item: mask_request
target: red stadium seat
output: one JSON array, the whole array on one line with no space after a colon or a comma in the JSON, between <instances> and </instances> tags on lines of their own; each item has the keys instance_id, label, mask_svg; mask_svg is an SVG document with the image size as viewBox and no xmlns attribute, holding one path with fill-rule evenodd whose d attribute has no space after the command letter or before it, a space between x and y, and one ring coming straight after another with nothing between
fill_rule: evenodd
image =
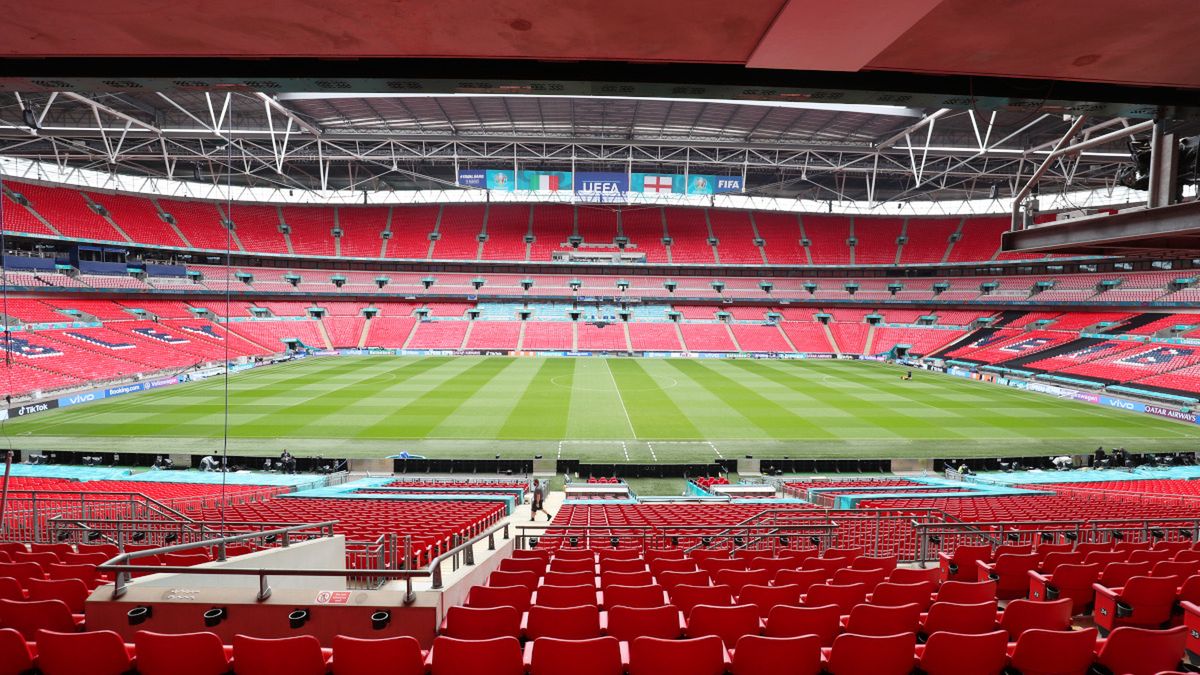
<instances>
[{"instance_id":1,"label":"red stadium seat","mask_svg":"<svg viewBox=\"0 0 1200 675\"><path fill-rule=\"evenodd\" d=\"M762 628L759 616L759 610L755 605L748 605L726 606L696 605L687 616L687 637L692 638L714 635L720 638L727 648L732 648L743 635L758 635Z\"/></svg>"},{"instance_id":2,"label":"red stadium seat","mask_svg":"<svg viewBox=\"0 0 1200 675\"><path fill-rule=\"evenodd\" d=\"M942 584L935 595L934 602L949 602L963 604L974 604L997 599L996 590L996 583L992 581L966 582L957 582L951 581Z\"/></svg>"},{"instance_id":3,"label":"red stadium seat","mask_svg":"<svg viewBox=\"0 0 1200 675\"><path fill-rule=\"evenodd\" d=\"M521 628L522 612L510 606L482 608L474 608L462 606L452 606L447 609L443 633L444 635L461 640L485 640L500 637L519 637Z\"/></svg>"},{"instance_id":4,"label":"red stadium seat","mask_svg":"<svg viewBox=\"0 0 1200 675\"><path fill-rule=\"evenodd\" d=\"M1038 602L1027 600L1013 600L1006 606L999 619L1000 627L1007 632L1011 641L1015 641L1023 633L1031 629L1054 630L1069 630L1071 626L1072 604L1070 599L1064 598L1056 601Z\"/></svg>"},{"instance_id":5,"label":"red stadium seat","mask_svg":"<svg viewBox=\"0 0 1200 675\"><path fill-rule=\"evenodd\" d=\"M725 569L717 572L714 580L715 584L729 586L735 595L739 594L746 585L759 585L764 586L770 583L772 579L771 573L766 570L739 570Z\"/></svg>"},{"instance_id":6,"label":"red stadium seat","mask_svg":"<svg viewBox=\"0 0 1200 675\"><path fill-rule=\"evenodd\" d=\"M590 549L563 549L556 550L551 560L552 564L555 560L562 561L588 561L595 564L596 558L596 552ZM565 571L579 571L577 570L562 570Z\"/></svg>"},{"instance_id":7,"label":"red stadium seat","mask_svg":"<svg viewBox=\"0 0 1200 675\"><path fill-rule=\"evenodd\" d=\"M1085 613L1091 608L1094 595L1092 585L1096 582L1102 566L1094 564L1069 564L1061 565L1048 575L1031 571L1029 598L1035 601L1050 601L1060 599L1067 599L1071 601L1073 610L1077 613Z\"/></svg>"},{"instance_id":8,"label":"red stadium seat","mask_svg":"<svg viewBox=\"0 0 1200 675\"><path fill-rule=\"evenodd\" d=\"M77 625L68 606L60 600L24 601L0 600L0 626L16 629L29 641L35 640L37 631L44 630L60 633L69 633L77 630Z\"/></svg>"},{"instance_id":9,"label":"red stadium seat","mask_svg":"<svg viewBox=\"0 0 1200 675\"><path fill-rule=\"evenodd\" d=\"M869 594L878 585L885 582L889 571L881 569L853 569L845 568L835 571L830 581L831 584L840 585L861 584L865 586Z\"/></svg>"},{"instance_id":10,"label":"red stadium seat","mask_svg":"<svg viewBox=\"0 0 1200 675\"><path fill-rule=\"evenodd\" d=\"M723 675L726 670L727 654L720 639L714 636L693 639L675 640L666 640L650 637L638 637L629 644L629 675L662 675L666 673L675 673L691 675Z\"/></svg>"},{"instance_id":11,"label":"red stadium seat","mask_svg":"<svg viewBox=\"0 0 1200 675\"><path fill-rule=\"evenodd\" d=\"M776 606L769 613L763 634L768 637L792 637L806 635L816 635L824 648L831 646L835 638L841 633L840 610L836 605L827 605L823 606Z\"/></svg>"},{"instance_id":12,"label":"red stadium seat","mask_svg":"<svg viewBox=\"0 0 1200 675\"><path fill-rule=\"evenodd\" d=\"M901 584L907 584L928 583L936 585L941 579L941 570L937 568L920 569L916 568L908 568L898 567L889 573L888 581L892 583Z\"/></svg>"},{"instance_id":13,"label":"red stadium seat","mask_svg":"<svg viewBox=\"0 0 1200 675\"><path fill-rule=\"evenodd\" d=\"M530 571L510 571L496 570L491 573L488 578L487 585L492 587L515 586L521 586L533 590L539 585L539 575Z\"/></svg>"},{"instance_id":14,"label":"red stadium seat","mask_svg":"<svg viewBox=\"0 0 1200 675\"><path fill-rule=\"evenodd\" d=\"M593 559L589 558L583 559L565 559L557 556L551 560L548 571L563 572L594 572L596 565Z\"/></svg>"},{"instance_id":15,"label":"red stadium seat","mask_svg":"<svg viewBox=\"0 0 1200 675\"><path fill-rule=\"evenodd\" d=\"M293 675L322 675L325 671L326 658L317 639L309 634L282 638L258 638L242 635L235 635L232 642L235 668L238 675L278 675L281 671Z\"/></svg>"},{"instance_id":16,"label":"red stadium seat","mask_svg":"<svg viewBox=\"0 0 1200 675\"><path fill-rule=\"evenodd\" d=\"M425 654L416 639L406 636L400 636L378 639L361 639L340 635L335 635L332 643L333 657L331 662L333 675L374 675L380 672L381 664L386 664L387 673L397 675L425 675ZM140 670L141 655L140 649L138 654Z\"/></svg>"},{"instance_id":17,"label":"red stadium seat","mask_svg":"<svg viewBox=\"0 0 1200 675\"><path fill-rule=\"evenodd\" d=\"M703 604L708 605L732 605L734 601L731 589L727 586L702 586L680 585L668 591L671 603L687 616L695 606Z\"/></svg>"},{"instance_id":18,"label":"red stadium seat","mask_svg":"<svg viewBox=\"0 0 1200 675\"><path fill-rule=\"evenodd\" d=\"M1180 581L1177 577L1140 577L1132 577L1123 587L1111 588L1098 583L1093 586L1096 592L1094 614L1097 627L1106 632L1120 626L1132 626L1146 628L1158 628L1170 619Z\"/></svg>"},{"instance_id":19,"label":"red stadium seat","mask_svg":"<svg viewBox=\"0 0 1200 675\"><path fill-rule=\"evenodd\" d=\"M801 590L799 586L792 585L769 586L765 585L745 585L737 596L738 603L755 605L759 610L760 617L764 619L769 615L771 609L779 605L796 605L800 604Z\"/></svg>"},{"instance_id":20,"label":"red stadium seat","mask_svg":"<svg viewBox=\"0 0 1200 675\"><path fill-rule=\"evenodd\" d=\"M966 634L943 631L930 636L925 645L920 649L919 668L926 675L1001 675L1008 661L1006 632L1002 631L974 634Z\"/></svg>"},{"instance_id":21,"label":"red stadium seat","mask_svg":"<svg viewBox=\"0 0 1200 675\"><path fill-rule=\"evenodd\" d=\"M21 563L13 562L15 563L0 563L0 577L10 577L15 579L24 587L26 583L29 579L42 579L46 577L41 566L36 563L29 562Z\"/></svg>"},{"instance_id":22,"label":"red stadium seat","mask_svg":"<svg viewBox=\"0 0 1200 675\"><path fill-rule=\"evenodd\" d=\"M606 562L625 561L637 561L644 564L641 552L636 549L599 549L596 554L598 562L602 565Z\"/></svg>"},{"instance_id":23,"label":"red stadium seat","mask_svg":"<svg viewBox=\"0 0 1200 675\"><path fill-rule=\"evenodd\" d=\"M866 547L832 547L825 550L821 555L822 558L835 559L843 559L847 561L853 561L866 554Z\"/></svg>"},{"instance_id":24,"label":"red stadium seat","mask_svg":"<svg viewBox=\"0 0 1200 675\"><path fill-rule=\"evenodd\" d=\"M833 675L909 675L915 665L915 635L911 633L886 636L869 636L844 634L835 639L828 658L828 671Z\"/></svg>"},{"instance_id":25,"label":"red stadium seat","mask_svg":"<svg viewBox=\"0 0 1200 675\"><path fill-rule=\"evenodd\" d=\"M464 606L475 608L502 607L511 607L521 612L526 611L531 604L532 598L531 589L521 586L506 586L502 587L480 586L475 586L470 591Z\"/></svg>"},{"instance_id":26,"label":"red stadium seat","mask_svg":"<svg viewBox=\"0 0 1200 675\"><path fill-rule=\"evenodd\" d=\"M586 585L595 588L596 584L596 578L595 573L590 571L576 572L566 572L548 571L541 579L541 586L571 586ZM646 579L643 583L652 583L653 578L647 574Z\"/></svg>"},{"instance_id":27,"label":"red stadium seat","mask_svg":"<svg viewBox=\"0 0 1200 675\"><path fill-rule=\"evenodd\" d=\"M100 578L96 565L90 564L53 564L46 567L47 578L53 580L65 580L72 579L81 581L90 590L108 582Z\"/></svg>"},{"instance_id":28,"label":"red stadium seat","mask_svg":"<svg viewBox=\"0 0 1200 675\"><path fill-rule=\"evenodd\" d=\"M901 633L916 633L920 623L921 614L920 607L913 603L896 606L882 606L862 603L853 607L843 622L843 632L874 636L893 635Z\"/></svg>"},{"instance_id":29,"label":"red stadium seat","mask_svg":"<svg viewBox=\"0 0 1200 675\"><path fill-rule=\"evenodd\" d=\"M997 627L997 602L992 600L986 602L969 604L942 602L934 603L921 620L920 633L927 636L941 631L969 634L979 634L993 632Z\"/></svg>"},{"instance_id":30,"label":"red stadium seat","mask_svg":"<svg viewBox=\"0 0 1200 675\"><path fill-rule=\"evenodd\" d=\"M867 596L867 601L873 604L893 606L912 603L918 605L922 611L926 611L932 603L932 596L935 586L935 582L904 583L885 582L876 586L874 591Z\"/></svg>"},{"instance_id":31,"label":"red stadium seat","mask_svg":"<svg viewBox=\"0 0 1200 675\"><path fill-rule=\"evenodd\" d=\"M1098 578L1096 583L1112 588L1124 586L1129 580L1137 576L1150 576L1152 569L1152 564L1146 561L1135 563L1124 562L1116 563L1110 563L1104 566Z\"/></svg>"},{"instance_id":32,"label":"red stadium seat","mask_svg":"<svg viewBox=\"0 0 1200 675\"><path fill-rule=\"evenodd\" d=\"M435 638L430 655L431 675L460 675L467 673L474 675L523 675L525 669L520 644L516 638L503 637L486 640L461 640L443 636Z\"/></svg>"},{"instance_id":33,"label":"red stadium seat","mask_svg":"<svg viewBox=\"0 0 1200 675\"><path fill-rule=\"evenodd\" d=\"M1180 626L1167 630L1152 630L1125 626L1115 629L1101 644L1096 653L1096 663L1110 672L1125 675L1154 675L1161 671L1178 669L1184 657L1184 648L1187 637L1187 628Z\"/></svg>"},{"instance_id":34,"label":"red stadium seat","mask_svg":"<svg viewBox=\"0 0 1200 675\"><path fill-rule=\"evenodd\" d=\"M976 563L979 574L978 581L991 580L997 583L997 598L1002 600L1027 597L1029 590L1029 572L1037 570L1040 561L1037 554L1007 554L998 556L993 564L980 561Z\"/></svg>"},{"instance_id":35,"label":"red stadium seat","mask_svg":"<svg viewBox=\"0 0 1200 675\"><path fill-rule=\"evenodd\" d=\"M686 559L686 552L680 548L669 548L667 549L646 549L644 556L648 563L652 565L655 561L662 560L681 560Z\"/></svg>"},{"instance_id":36,"label":"red stadium seat","mask_svg":"<svg viewBox=\"0 0 1200 675\"><path fill-rule=\"evenodd\" d=\"M851 569L862 570L882 570L889 573L893 571L897 568L898 556L866 556L854 558L851 564Z\"/></svg>"},{"instance_id":37,"label":"red stadium seat","mask_svg":"<svg viewBox=\"0 0 1200 675\"><path fill-rule=\"evenodd\" d=\"M790 570L787 569L777 572L773 580L773 584L777 586L786 585L794 585L800 588L802 593L806 592L814 585L825 582L830 576L823 570Z\"/></svg>"},{"instance_id":38,"label":"red stadium seat","mask_svg":"<svg viewBox=\"0 0 1200 675\"><path fill-rule=\"evenodd\" d=\"M1010 665L1023 675L1048 675L1081 674L1086 672L1093 662L1097 633L1096 629L1088 628L1082 630L1064 631L1030 630L1022 634L1010 652Z\"/></svg>"},{"instance_id":39,"label":"red stadium seat","mask_svg":"<svg viewBox=\"0 0 1200 675\"><path fill-rule=\"evenodd\" d=\"M40 630L35 634L38 647L37 665L42 675L123 675L132 669L132 660L121 637L113 631L97 631L81 633Z\"/></svg>"},{"instance_id":40,"label":"red stadium seat","mask_svg":"<svg viewBox=\"0 0 1200 675\"><path fill-rule=\"evenodd\" d=\"M648 571L620 572L602 572L600 576L600 586L603 590L610 586L616 585L627 586L638 586L653 585L655 582L654 576Z\"/></svg>"},{"instance_id":41,"label":"red stadium seat","mask_svg":"<svg viewBox=\"0 0 1200 675\"><path fill-rule=\"evenodd\" d=\"M543 637L547 637L565 640L581 640L599 637L601 633L600 611L596 605L585 605L565 607L550 607L534 604L528 611L522 632L527 639L534 640Z\"/></svg>"},{"instance_id":42,"label":"red stadium seat","mask_svg":"<svg viewBox=\"0 0 1200 675\"><path fill-rule=\"evenodd\" d=\"M702 586L710 584L710 578L706 572L699 570L685 571L671 571L655 572L655 577L660 585L670 591L679 585Z\"/></svg>"},{"instance_id":43,"label":"red stadium seat","mask_svg":"<svg viewBox=\"0 0 1200 675\"><path fill-rule=\"evenodd\" d=\"M816 636L810 635L791 637L766 637L755 635L747 635L738 640L733 651L731 675L819 675L821 671L821 642Z\"/></svg>"},{"instance_id":44,"label":"red stadium seat","mask_svg":"<svg viewBox=\"0 0 1200 675\"><path fill-rule=\"evenodd\" d=\"M624 671L620 643L613 637L597 637L590 639L563 640L544 637L534 640L529 646L529 675L622 675Z\"/></svg>"},{"instance_id":45,"label":"red stadium seat","mask_svg":"<svg viewBox=\"0 0 1200 675\"><path fill-rule=\"evenodd\" d=\"M983 545L968 545L958 546L952 554L938 553L939 562L943 580L953 581L958 580L972 581L976 579L976 561L982 561L986 562L991 560L992 550L991 545L985 544Z\"/></svg>"},{"instance_id":46,"label":"red stadium seat","mask_svg":"<svg viewBox=\"0 0 1200 675\"><path fill-rule=\"evenodd\" d=\"M0 577L0 600L16 600L18 601L28 599L22 586L17 580L10 577Z\"/></svg>"},{"instance_id":47,"label":"red stadium seat","mask_svg":"<svg viewBox=\"0 0 1200 675\"><path fill-rule=\"evenodd\" d=\"M684 558L665 558L651 559L648 563L650 570L659 580L662 584L661 576L665 573L670 572L693 572L700 571L695 561L689 558Z\"/></svg>"},{"instance_id":48,"label":"red stadium seat","mask_svg":"<svg viewBox=\"0 0 1200 675\"><path fill-rule=\"evenodd\" d=\"M646 562L640 558L611 558L601 557L599 561L599 565L601 576L607 573L623 573L644 572L648 571Z\"/></svg>"},{"instance_id":49,"label":"red stadium seat","mask_svg":"<svg viewBox=\"0 0 1200 675\"><path fill-rule=\"evenodd\" d=\"M805 595L802 604L813 606L832 604L837 605L842 613L848 613L852 607L864 601L868 588L863 584L836 585L830 584L818 584L811 587Z\"/></svg>"},{"instance_id":50,"label":"red stadium seat","mask_svg":"<svg viewBox=\"0 0 1200 675\"><path fill-rule=\"evenodd\" d=\"M543 585L538 587L534 596L534 604L546 607L572 607L582 605L598 605L597 590L594 585L581 585L565 586Z\"/></svg>"},{"instance_id":51,"label":"red stadium seat","mask_svg":"<svg viewBox=\"0 0 1200 675\"><path fill-rule=\"evenodd\" d=\"M605 588L602 594L604 606L610 608L617 606L640 607L657 607L668 603L663 587L658 585L632 586L622 586L618 585Z\"/></svg>"},{"instance_id":52,"label":"red stadium seat","mask_svg":"<svg viewBox=\"0 0 1200 675\"><path fill-rule=\"evenodd\" d=\"M137 655L137 668L139 675L222 675L230 670L229 653L217 635L205 632L176 634L163 634L139 630L134 637Z\"/></svg>"},{"instance_id":53,"label":"red stadium seat","mask_svg":"<svg viewBox=\"0 0 1200 675\"><path fill-rule=\"evenodd\" d=\"M31 580L27 583L28 599L33 601L46 600L59 600L66 604L73 614L82 614L84 610L84 605L89 594L89 589L83 582L77 579L64 579L62 580Z\"/></svg>"},{"instance_id":54,"label":"red stadium seat","mask_svg":"<svg viewBox=\"0 0 1200 675\"><path fill-rule=\"evenodd\" d=\"M23 675L33 670L33 656L30 652L26 639L15 629L7 628L0 628L0 675Z\"/></svg>"},{"instance_id":55,"label":"red stadium seat","mask_svg":"<svg viewBox=\"0 0 1200 675\"><path fill-rule=\"evenodd\" d=\"M497 569L501 571L512 572L531 572L539 576L545 573L548 566L546 561L535 558L506 558L501 560Z\"/></svg>"},{"instance_id":56,"label":"red stadium seat","mask_svg":"<svg viewBox=\"0 0 1200 675\"><path fill-rule=\"evenodd\" d=\"M643 608L621 606L610 607L607 614L606 634L624 642L629 642L640 636L668 639L676 639L683 635L685 628L683 617L677 608L671 605Z\"/></svg>"}]
</instances>

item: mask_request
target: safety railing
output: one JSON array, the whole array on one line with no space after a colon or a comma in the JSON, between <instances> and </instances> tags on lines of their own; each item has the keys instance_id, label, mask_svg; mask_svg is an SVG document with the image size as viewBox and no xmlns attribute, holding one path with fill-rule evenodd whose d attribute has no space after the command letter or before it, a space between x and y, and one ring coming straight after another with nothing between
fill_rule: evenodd
<instances>
[{"instance_id":1,"label":"safety railing","mask_svg":"<svg viewBox=\"0 0 1200 675\"><path fill-rule=\"evenodd\" d=\"M122 548L129 545L146 546L159 546L190 545L196 548L215 538L260 532L297 526L299 524L258 521L168 521L149 519L116 518L112 519L74 518L54 517L52 521L52 530L57 533L56 539L66 542L110 543Z\"/></svg>"},{"instance_id":2,"label":"safety railing","mask_svg":"<svg viewBox=\"0 0 1200 675\"><path fill-rule=\"evenodd\" d=\"M325 536L333 536L334 521L299 525L217 538L195 543L175 545L121 554L99 566L98 571L112 574L114 581L113 599L119 599L126 594L134 574L181 574L211 576L254 576L258 578L257 601L267 600L271 593L269 577L339 577L347 579L347 588L353 588L355 579L404 580L406 585L405 604L415 602L413 579L429 577L431 589L443 589L443 564L450 563L452 570L475 564L474 545L487 540L487 550L496 550L496 533L502 533L504 539L510 539L509 523L498 524L458 544L435 558L425 566L407 569L386 568L372 569L365 576L362 569L300 569L232 568L217 566L188 567L134 564L135 559L183 551L203 546L214 548L220 560L224 560L227 548L232 544L257 541L287 548L316 527ZM406 549L412 545L409 537ZM305 535L304 540L313 538Z\"/></svg>"},{"instance_id":3,"label":"safety railing","mask_svg":"<svg viewBox=\"0 0 1200 675\"><path fill-rule=\"evenodd\" d=\"M87 520L98 522L117 520L144 520L178 524L192 522L191 518L170 506L139 493L125 492L94 492L42 491L26 493L15 491L10 493L1 534L6 539L17 541L42 542L59 540L61 536L59 522L64 519Z\"/></svg>"},{"instance_id":4,"label":"safety railing","mask_svg":"<svg viewBox=\"0 0 1200 675\"><path fill-rule=\"evenodd\" d=\"M1200 538L1200 518L1116 518L1104 519L1044 521L938 522L912 522L916 537L917 555L915 561L923 565L936 560L940 553L952 554L957 547L967 545L1026 545L1100 542L1195 541Z\"/></svg>"},{"instance_id":5,"label":"safety railing","mask_svg":"<svg viewBox=\"0 0 1200 675\"><path fill-rule=\"evenodd\" d=\"M810 509L768 509L734 525L644 525L600 524L580 525L547 523L517 526L517 548L634 548L644 551L654 548L714 548L779 552L796 549L861 548L868 556L895 556L903 562L915 562L921 558L917 525L951 524L957 525L962 523L937 509L866 509L844 510Z\"/></svg>"}]
</instances>

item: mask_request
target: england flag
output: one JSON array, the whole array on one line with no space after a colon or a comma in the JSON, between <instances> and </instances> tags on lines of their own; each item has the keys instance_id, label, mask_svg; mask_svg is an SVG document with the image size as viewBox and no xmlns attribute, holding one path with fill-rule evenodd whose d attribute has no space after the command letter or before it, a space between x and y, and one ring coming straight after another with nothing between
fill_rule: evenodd
<instances>
[{"instance_id":1,"label":"england flag","mask_svg":"<svg viewBox=\"0 0 1200 675\"><path fill-rule=\"evenodd\" d=\"M648 193L669 193L673 192L673 177L661 175L656 176L650 175L643 176L643 192Z\"/></svg>"}]
</instances>

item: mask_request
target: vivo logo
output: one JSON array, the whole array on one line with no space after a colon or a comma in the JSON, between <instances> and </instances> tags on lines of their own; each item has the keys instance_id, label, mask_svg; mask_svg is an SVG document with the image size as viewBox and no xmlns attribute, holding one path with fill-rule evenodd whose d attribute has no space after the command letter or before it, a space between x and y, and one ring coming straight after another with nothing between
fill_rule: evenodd
<instances>
[{"instance_id":1,"label":"vivo logo","mask_svg":"<svg viewBox=\"0 0 1200 675\"><path fill-rule=\"evenodd\" d=\"M67 398L67 402L71 405L97 400L95 393L88 393L86 394L78 394Z\"/></svg>"},{"instance_id":2,"label":"vivo logo","mask_svg":"<svg viewBox=\"0 0 1200 675\"><path fill-rule=\"evenodd\" d=\"M1135 409L1136 405L1132 402L1116 399L1108 399L1107 404L1112 407L1115 407L1124 409L1131 410Z\"/></svg>"}]
</instances>

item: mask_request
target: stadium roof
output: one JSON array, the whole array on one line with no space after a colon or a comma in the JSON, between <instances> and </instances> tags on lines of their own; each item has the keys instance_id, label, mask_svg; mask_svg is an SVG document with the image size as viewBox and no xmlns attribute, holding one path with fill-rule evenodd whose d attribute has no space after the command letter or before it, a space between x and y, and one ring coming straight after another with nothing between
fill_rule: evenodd
<instances>
[{"instance_id":1,"label":"stadium roof","mask_svg":"<svg viewBox=\"0 0 1200 675\"><path fill-rule=\"evenodd\" d=\"M761 196L873 202L986 198L1013 194L1056 147L1078 147L1078 151L1051 160L1039 188L1045 193L1112 189L1118 172L1131 162L1126 143L1130 131L1150 132L1145 118L1096 115L1083 120L1048 109L1014 109L1010 106L923 107L769 101L531 95L213 92L160 91L89 93L55 91L0 95L0 155L135 176L208 180L279 189L378 190L453 188L458 169L528 169L745 175L748 193ZM1179 133L1196 133L1200 122L1183 121L1172 125Z\"/></svg>"}]
</instances>

